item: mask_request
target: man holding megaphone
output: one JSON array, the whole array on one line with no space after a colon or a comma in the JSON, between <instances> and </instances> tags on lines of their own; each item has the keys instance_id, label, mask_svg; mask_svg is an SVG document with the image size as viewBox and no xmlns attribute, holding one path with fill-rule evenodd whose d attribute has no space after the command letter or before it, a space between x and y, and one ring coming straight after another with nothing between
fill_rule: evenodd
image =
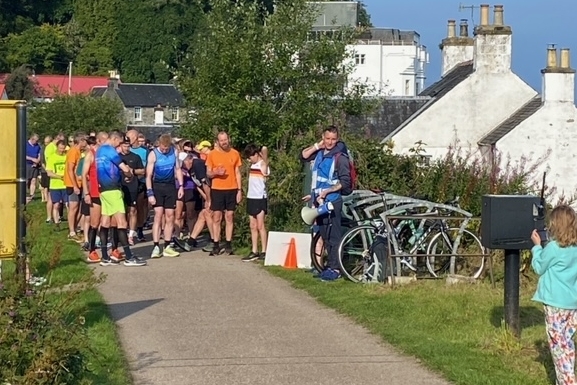
<instances>
[{"instance_id":1,"label":"man holding megaphone","mask_svg":"<svg viewBox=\"0 0 577 385\"><path fill-rule=\"evenodd\" d=\"M328 126L323 131L322 139L317 143L302 150L301 159L306 162L312 162L312 174L311 193L302 198L305 202L311 201L313 207L305 207L301 212L304 222L310 225L316 222L327 251L328 259L328 267L319 276L324 281L332 281L337 279L341 276L338 258L338 246L342 238L341 217L343 203L341 191L350 189L352 184L348 152L344 143L339 140L338 129L334 126Z\"/></svg>"}]
</instances>

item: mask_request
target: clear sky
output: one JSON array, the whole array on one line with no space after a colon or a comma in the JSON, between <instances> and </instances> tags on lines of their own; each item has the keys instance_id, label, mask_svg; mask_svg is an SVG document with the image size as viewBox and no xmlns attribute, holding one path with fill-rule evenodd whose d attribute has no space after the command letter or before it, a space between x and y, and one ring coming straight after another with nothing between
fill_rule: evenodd
<instances>
[{"instance_id":1,"label":"clear sky","mask_svg":"<svg viewBox=\"0 0 577 385\"><path fill-rule=\"evenodd\" d=\"M571 64L574 69L577 65L577 24L574 19L577 14L577 0L502 0L495 2L482 2L490 5L490 23L493 17L493 5L501 3L504 7L504 22L513 28L512 70L535 89L541 93L541 69L545 67L547 44L556 44L557 48L571 48ZM429 85L439 79L441 68L441 53L438 47L447 32L447 20L452 19L457 20L457 34L459 19L468 19L470 35L473 30L473 25L479 22L479 9L475 7L472 22L470 9L459 11L459 5L469 6L482 4L468 1L442 0L433 1L429 0L363 0L371 17L374 27L393 28L417 31L421 37L421 43L426 46L430 56L430 63L428 67L426 84Z\"/></svg>"}]
</instances>

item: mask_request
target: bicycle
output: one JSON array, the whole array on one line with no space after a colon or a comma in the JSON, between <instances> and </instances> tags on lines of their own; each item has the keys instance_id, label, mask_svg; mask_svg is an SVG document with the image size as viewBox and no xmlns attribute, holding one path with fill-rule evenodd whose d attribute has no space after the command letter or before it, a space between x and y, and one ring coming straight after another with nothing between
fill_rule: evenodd
<instances>
[{"instance_id":1,"label":"bicycle","mask_svg":"<svg viewBox=\"0 0 577 385\"><path fill-rule=\"evenodd\" d=\"M454 272L464 273L477 279L484 271L485 251L478 237L468 230L450 227L446 219L434 219L426 218L442 215L437 211L422 214L407 209L406 213L414 217L410 219L394 220L389 223L396 242L392 242L394 255L400 255L400 269L418 273L428 273L435 278L451 270L452 263ZM344 235L339 246L339 260L341 267L341 271L350 281L357 282L375 280L375 275L383 272L387 268L375 269L376 264L381 263L371 250L375 248L375 242L389 241L386 225L375 222L358 226L348 230ZM445 203L458 207L458 199Z\"/></svg>"}]
</instances>

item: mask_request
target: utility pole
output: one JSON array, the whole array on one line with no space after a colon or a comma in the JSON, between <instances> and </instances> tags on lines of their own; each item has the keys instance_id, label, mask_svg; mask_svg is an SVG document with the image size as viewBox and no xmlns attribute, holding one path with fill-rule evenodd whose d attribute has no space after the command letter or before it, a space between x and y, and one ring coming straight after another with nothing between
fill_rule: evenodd
<instances>
[{"instance_id":1,"label":"utility pole","mask_svg":"<svg viewBox=\"0 0 577 385\"><path fill-rule=\"evenodd\" d=\"M69 62L69 70L68 93L69 97L71 95L71 91L72 75L72 71L73 61Z\"/></svg>"}]
</instances>

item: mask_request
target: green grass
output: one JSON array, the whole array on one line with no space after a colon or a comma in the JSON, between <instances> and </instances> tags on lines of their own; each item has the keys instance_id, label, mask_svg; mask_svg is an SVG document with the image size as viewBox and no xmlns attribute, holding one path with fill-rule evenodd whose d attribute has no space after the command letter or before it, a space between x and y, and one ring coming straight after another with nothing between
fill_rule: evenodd
<instances>
[{"instance_id":1,"label":"green grass","mask_svg":"<svg viewBox=\"0 0 577 385\"><path fill-rule=\"evenodd\" d=\"M382 285L368 285L356 284L343 280L332 283L321 282L306 272L286 270L278 267L266 267L268 271L291 282L293 286L305 291L322 303L350 317L403 352L421 359L424 364L455 384L469 385L536 384L554 384L554 371L545 338L544 321L541 305L531 301L535 283L524 284L521 290L521 339L517 340L509 334L503 324L503 297L502 282L495 290L488 284L446 286L444 281L424 280L393 288Z\"/></svg>"},{"instance_id":2,"label":"green grass","mask_svg":"<svg viewBox=\"0 0 577 385\"><path fill-rule=\"evenodd\" d=\"M127 385L132 383L127 364L116 331L116 327L100 294L89 282L94 280L94 275L91 268L84 262L85 256L77 243L66 240L66 228L59 232L53 232L53 226L44 223L45 215L45 205L40 203L33 203L27 206L27 214L29 218L27 233L28 252L31 257L32 270L36 275L48 277L49 281L49 287L46 292L47 298L56 301L61 300L72 294L64 290L59 292L58 288L64 288L68 285L75 287L74 294L73 310L81 312L84 316L87 335L89 340L88 365L90 371L87 375L89 381L94 384ZM10 274L14 271L13 263L3 263L3 275Z\"/></svg>"}]
</instances>

